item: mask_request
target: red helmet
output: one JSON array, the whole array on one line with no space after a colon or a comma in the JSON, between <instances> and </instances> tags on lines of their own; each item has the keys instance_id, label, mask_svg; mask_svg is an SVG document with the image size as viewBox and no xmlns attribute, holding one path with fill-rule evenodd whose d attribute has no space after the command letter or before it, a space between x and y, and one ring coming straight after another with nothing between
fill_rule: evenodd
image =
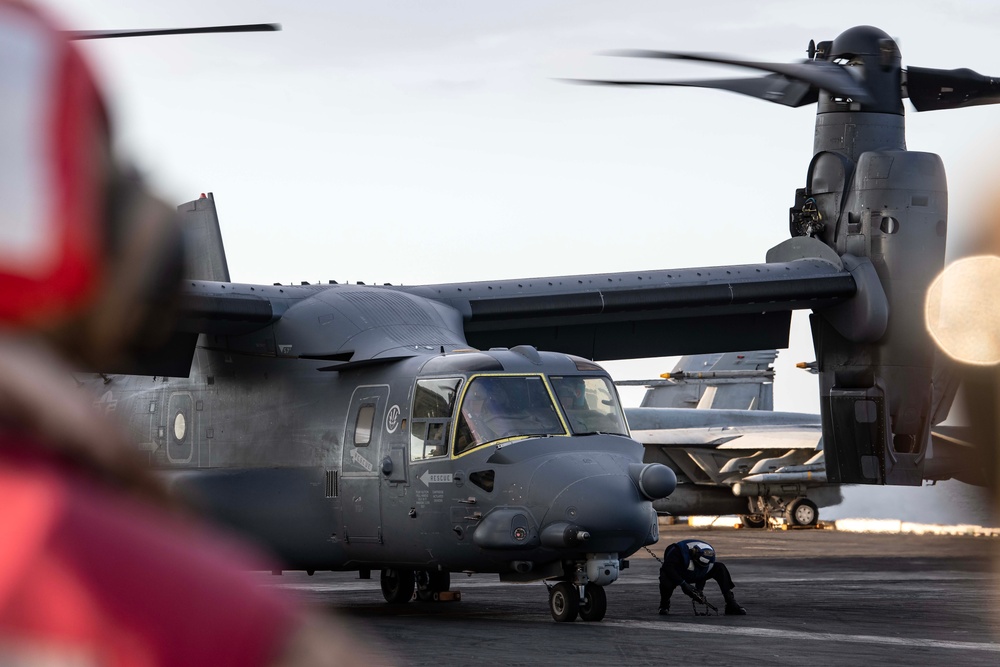
<instances>
[{"instance_id":1,"label":"red helmet","mask_svg":"<svg viewBox=\"0 0 1000 667\"><path fill-rule=\"evenodd\" d=\"M94 77L75 45L42 13L15 0L0 0L0 159L0 327L50 332L72 331L60 337L73 348L70 355L87 357L98 337L102 346L117 345L141 327L136 301L150 301L150 284L162 288L164 271L178 274L181 243L173 212L148 195L135 177L118 167L112 157L109 119Z\"/></svg>"},{"instance_id":2,"label":"red helmet","mask_svg":"<svg viewBox=\"0 0 1000 667\"><path fill-rule=\"evenodd\" d=\"M40 13L19 3L0 1L0 118L0 323L33 325L80 309L92 298L102 276L104 193L110 157L107 117L90 71L73 45Z\"/></svg>"}]
</instances>

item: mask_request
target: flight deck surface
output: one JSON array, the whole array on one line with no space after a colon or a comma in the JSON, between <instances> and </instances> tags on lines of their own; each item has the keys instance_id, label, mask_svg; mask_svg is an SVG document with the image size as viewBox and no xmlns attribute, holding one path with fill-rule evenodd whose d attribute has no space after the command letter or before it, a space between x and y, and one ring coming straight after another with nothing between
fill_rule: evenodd
<instances>
[{"instance_id":1,"label":"flight deck surface","mask_svg":"<svg viewBox=\"0 0 1000 667\"><path fill-rule=\"evenodd\" d=\"M668 543L693 536L710 542L734 574L736 599L749 610L747 617L694 616L690 601L677 590L669 616L658 616L657 561L644 550L633 556L617 582L607 588L608 612L604 622L555 623L550 616L544 584L503 584L493 575L452 575L452 589L462 592L461 602L414 602L390 606L381 599L377 570L370 580L359 580L356 573L287 573L263 581L296 590L356 629L356 636L402 665L553 665L664 664L733 665L748 663L778 665L829 664L926 664L997 665L1000 661L997 603L1000 584L992 559L1000 545L1000 538L959 536L859 534L827 530L759 531L673 526L661 530L661 541L652 549L659 557ZM723 608L717 585L711 581L706 588L710 601Z\"/></svg>"}]
</instances>

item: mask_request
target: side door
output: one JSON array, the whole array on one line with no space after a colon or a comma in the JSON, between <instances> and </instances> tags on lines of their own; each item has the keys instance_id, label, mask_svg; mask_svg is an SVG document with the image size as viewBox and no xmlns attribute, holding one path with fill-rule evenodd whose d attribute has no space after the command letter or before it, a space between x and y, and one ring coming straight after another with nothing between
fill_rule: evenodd
<instances>
[{"instance_id":1,"label":"side door","mask_svg":"<svg viewBox=\"0 0 1000 667\"><path fill-rule=\"evenodd\" d=\"M388 385L359 386L353 394L349 408L343 449L341 487L345 540L349 543L382 543L379 465L382 433L386 406L389 389Z\"/></svg>"}]
</instances>

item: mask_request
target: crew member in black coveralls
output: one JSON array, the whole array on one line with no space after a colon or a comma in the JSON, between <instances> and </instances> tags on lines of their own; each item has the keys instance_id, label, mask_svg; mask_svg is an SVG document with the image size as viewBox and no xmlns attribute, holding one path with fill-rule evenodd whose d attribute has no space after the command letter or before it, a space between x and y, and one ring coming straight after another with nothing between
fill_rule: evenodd
<instances>
[{"instance_id":1,"label":"crew member in black coveralls","mask_svg":"<svg viewBox=\"0 0 1000 667\"><path fill-rule=\"evenodd\" d=\"M715 550L708 543L698 540L683 540L668 546L665 551L659 577L660 604L659 611L660 615L669 613L671 596L677 585L689 597L696 598L695 589L699 592L703 591L706 581L710 579L717 581L726 603L725 615L745 615L747 611L736 602L732 590L735 585L725 564L716 561Z\"/></svg>"}]
</instances>

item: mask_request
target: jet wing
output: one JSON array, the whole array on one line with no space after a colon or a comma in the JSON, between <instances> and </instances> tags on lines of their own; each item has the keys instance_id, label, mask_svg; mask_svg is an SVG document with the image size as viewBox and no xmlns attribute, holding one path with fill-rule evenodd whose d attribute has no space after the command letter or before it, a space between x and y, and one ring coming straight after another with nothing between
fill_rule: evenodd
<instances>
[{"instance_id":1,"label":"jet wing","mask_svg":"<svg viewBox=\"0 0 1000 667\"><path fill-rule=\"evenodd\" d=\"M648 431L644 430L631 430L632 437L645 445L682 447L705 447L723 451L733 451L779 449L806 449L815 450L822 436L821 428L819 424L814 426L765 428L761 427L722 427L706 429L679 429Z\"/></svg>"},{"instance_id":2,"label":"jet wing","mask_svg":"<svg viewBox=\"0 0 1000 667\"><path fill-rule=\"evenodd\" d=\"M825 481L818 473L823 471L822 430L818 415L751 410L666 408L627 408L625 412L632 436L646 447L645 461L662 463L674 469L680 481L704 485L727 486L737 481L765 481L760 475L780 475L766 481L813 482Z\"/></svg>"},{"instance_id":3,"label":"jet wing","mask_svg":"<svg viewBox=\"0 0 1000 667\"><path fill-rule=\"evenodd\" d=\"M822 435L819 416L799 413L745 410L666 408L641 408L625 408L626 416L633 438L648 446L687 447L698 447L722 450L817 449Z\"/></svg>"}]
</instances>

